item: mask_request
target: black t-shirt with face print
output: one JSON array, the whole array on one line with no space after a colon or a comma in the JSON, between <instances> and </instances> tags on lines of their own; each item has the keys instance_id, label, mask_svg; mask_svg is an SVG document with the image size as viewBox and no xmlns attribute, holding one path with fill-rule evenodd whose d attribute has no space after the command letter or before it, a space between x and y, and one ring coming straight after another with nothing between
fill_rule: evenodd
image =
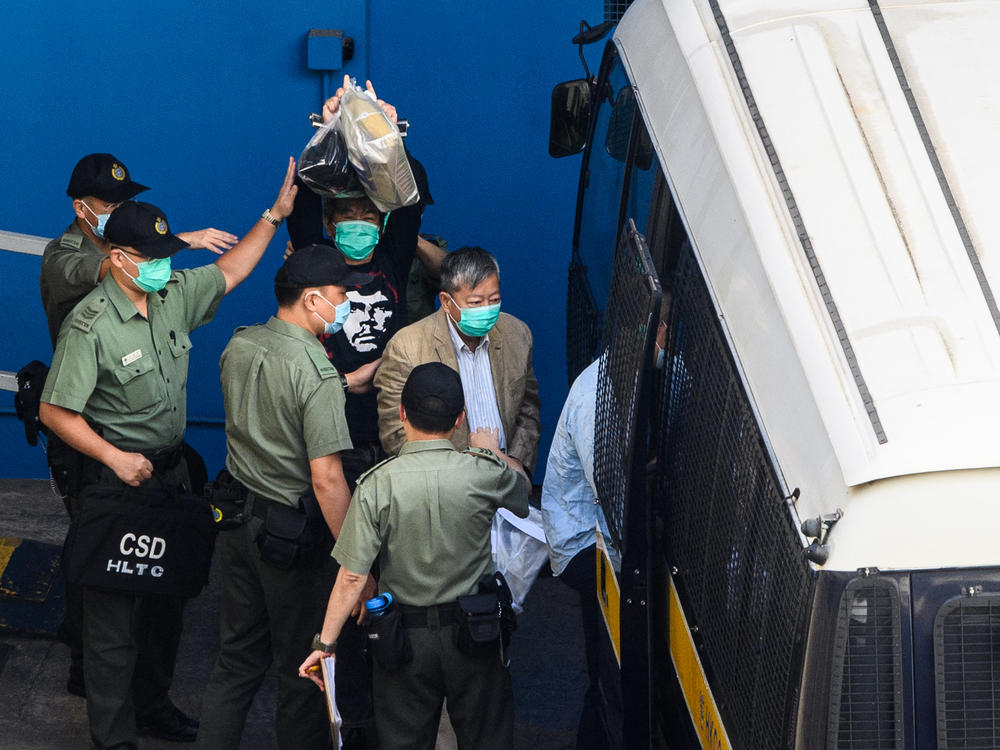
<instances>
[{"instance_id":1,"label":"black t-shirt with face print","mask_svg":"<svg viewBox=\"0 0 1000 750\"><path fill-rule=\"evenodd\" d=\"M342 331L330 336L320 335L321 340L332 362L340 373L346 374L380 357L393 334L408 323L406 296L408 276L416 251L416 242L425 205L432 202L426 173L420 161L407 154L421 197L419 203L390 212L386 226L369 262L351 268L356 271L373 274L372 281L363 287L348 290L351 311ZM317 244L333 244L324 234L322 215L322 199L296 178L299 187L293 211L286 221L293 248ZM354 443L378 440L377 401L375 391L360 395L346 393L345 411L351 437Z\"/></svg>"}]
</instances>

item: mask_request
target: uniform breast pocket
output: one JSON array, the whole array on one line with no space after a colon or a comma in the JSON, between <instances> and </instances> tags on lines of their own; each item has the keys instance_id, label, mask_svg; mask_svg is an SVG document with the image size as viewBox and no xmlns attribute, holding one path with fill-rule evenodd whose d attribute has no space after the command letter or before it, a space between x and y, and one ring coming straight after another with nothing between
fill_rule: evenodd
<instances>
[{"instance_id":1,"label":"uniform breast pocket","mask_svg":"<svg viewBox=\"0 0 1000 750\"><path fill-rule=\"evenodd\" d=\"M122 388L124 399L131 411L139 412L152 406L160 400L159 385L153 357L143 357L125 366L116 368L114 372L115 377Z\"/></svg>"},{"instance_id":2,"label":"uniform breast pocket","mask_svg":"<svg viewBox=\"0 0 1000 750\"><path fill-rule=\"evenodd\" d=\"M192 343L188 334L180 331L171 331L168 345L171 353L174 359L174 371L176 376L180 381L182 385L186 385L189 354L192 347Z\"/></svg>"}]
</instances>

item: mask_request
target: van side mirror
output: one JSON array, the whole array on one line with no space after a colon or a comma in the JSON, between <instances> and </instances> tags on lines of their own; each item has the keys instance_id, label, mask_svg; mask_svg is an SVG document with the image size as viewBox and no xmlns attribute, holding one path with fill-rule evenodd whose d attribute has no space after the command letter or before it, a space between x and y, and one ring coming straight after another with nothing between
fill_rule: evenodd
<instances>
[{"instance_id":1,"label":"van side mirror","mask_svg":"<svg viewBox=\"0 0 1000 750\"><path fill-rule=\"evenodd\" d=\"M558 158L579 153L585 146L588 133L591 110L591 85L587 79L577 79L557 84L552 91L549 152L552 157Z\"/></svg>"}]
</instances>

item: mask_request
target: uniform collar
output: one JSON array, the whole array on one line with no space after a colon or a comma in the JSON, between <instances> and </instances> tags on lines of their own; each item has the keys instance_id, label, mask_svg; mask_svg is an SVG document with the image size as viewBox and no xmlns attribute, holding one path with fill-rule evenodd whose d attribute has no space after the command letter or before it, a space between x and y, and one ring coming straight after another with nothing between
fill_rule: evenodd
<instances>
[{"instance_id":1,"label":"uniform collar","mask_svg":"<svg viewBox=\"0 0 1000 750\"><path fill-rule=\"evenodd\" d=\"M265 325L267 328L280 334L288 336L307 343L312 343L320 345L318 340L314 334L298 325L281 320L272 315Z\"/></svg>"},{"instance_id":2,"label":"uniform collar","mask_svg":"<svg viewBox=\"0 0 1000 750\"><path fill-rule=\"evenodd\" d=\"M128 320L140 314L134 303L130 300L109 271L101 283L103 288L109 299L123 321Z\"/></svg>"},{"instance_id":3,"label":"uniform collar","mask_svg":"<svg viewBox=\"0 0 1000 750\"><path fill-rule=\"evenodd\" d=\"M406 442L400 449L400 455L408 453L436 450L455 450L453 445L448 439L441 439L419 440Z\"/></svg>"}]
</instances>

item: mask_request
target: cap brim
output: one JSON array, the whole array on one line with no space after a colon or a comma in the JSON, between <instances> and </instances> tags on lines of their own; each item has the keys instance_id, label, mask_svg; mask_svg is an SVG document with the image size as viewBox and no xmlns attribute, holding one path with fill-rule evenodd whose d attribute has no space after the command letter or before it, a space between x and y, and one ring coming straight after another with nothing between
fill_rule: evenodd
<instances>
[{"instance_id":1,"label":"cap brim","mask_svg":"<svg viewBox=\"0 0 1000 750\"><path fill-rule=\"evenodd\" d=\"M154 242L132 245L133 248L147 258L158 259L170 257L182 249L189 247L189 243L182 240L171 234L170 236L161 238Z\"/></svg>"},{"instance_id":2,"label":"cap brim","mask_svg":"<svg viewBox=\"0 0 1000 750\"><path fill-rule=\"evenodd\" d=\"M109 203L119 203L127 201L131 199L140 193L149 189L148 187L134 182L130 182L115 186L115 189L101 195L94 196Z\"/></svg>"}]
</instances>

